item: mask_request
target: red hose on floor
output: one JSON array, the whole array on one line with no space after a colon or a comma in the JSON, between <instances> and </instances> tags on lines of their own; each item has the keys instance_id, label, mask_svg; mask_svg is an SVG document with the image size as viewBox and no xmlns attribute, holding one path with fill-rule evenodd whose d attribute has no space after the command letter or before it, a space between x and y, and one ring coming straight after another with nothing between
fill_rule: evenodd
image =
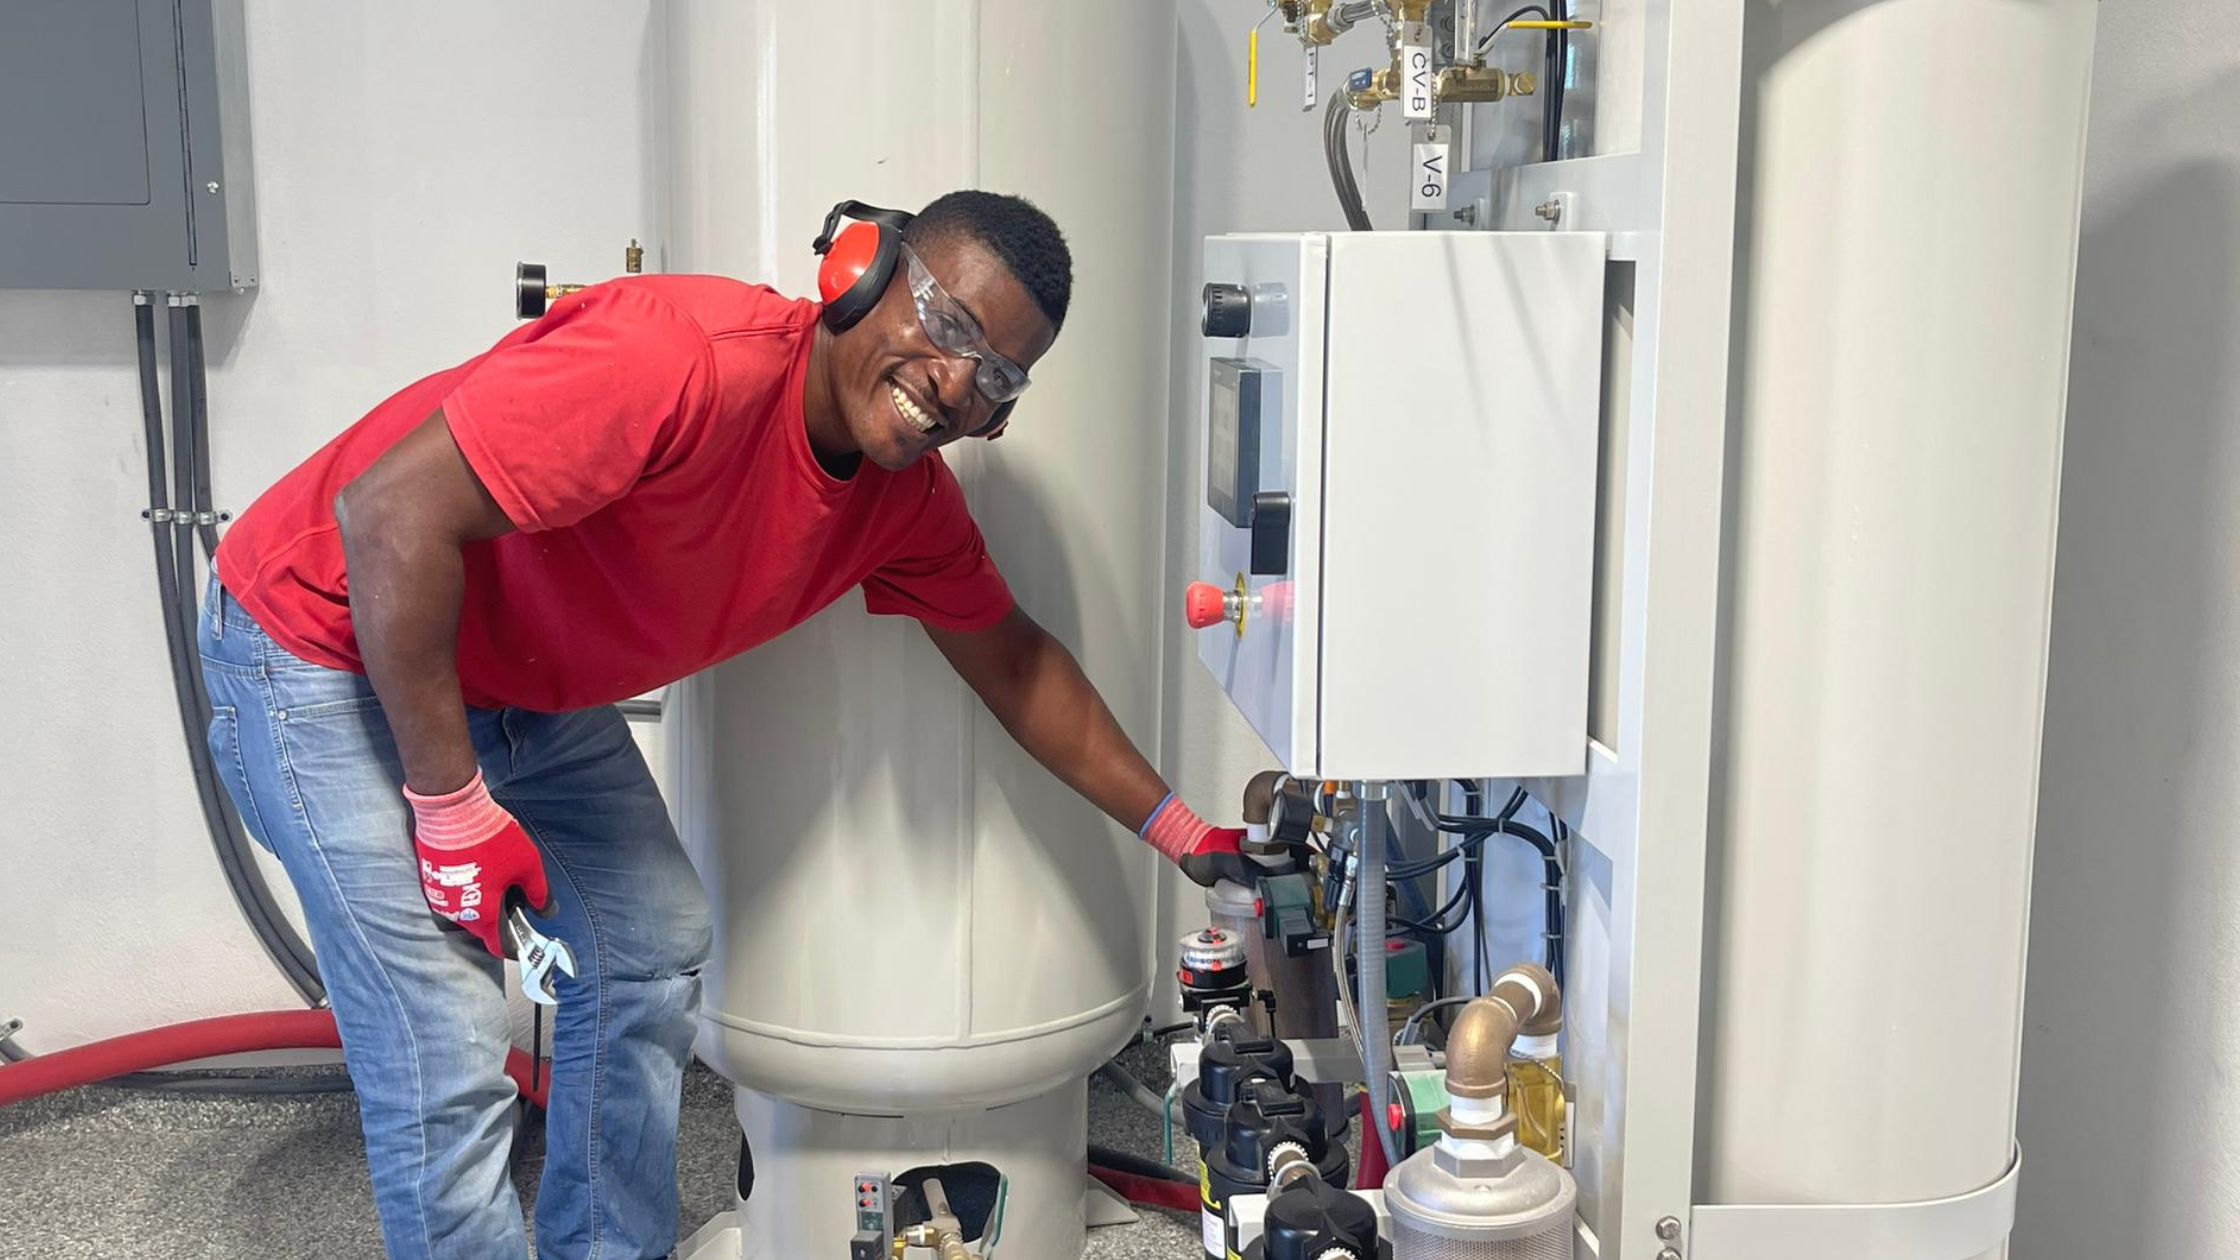
<instances>
[{"instance_id":1,"label":"red hose on floor","mask_svg":"<svg viewBox=\"0 0 2240 1260\"><path fill-rule=\"evenodd\" d=\"M1162 1180L1092 1165L1088 1168L1089 1174L1133 1204L1196 1213L1201 1207L1199 1187L1191 1183Z\"/></svg>"},{"instance_id":2,"label":"red hose on floor","mask_svg":"<svg viewBox=\"0 0 2240 1260\"><path fill-rule=\"evenodd\" d=\"M216 1017L141 1031L0 1066L0 1106L130 1073L206 1058L254 1051L340 1048L341 1040L331 1011L293 1010ZM524 1096L540 1107L545 1104L550 1072L539 1071L537 1089L530 1089L531 1059L524 1051L510 1050L506 1069Z\"/></svg>"}]
</instances>

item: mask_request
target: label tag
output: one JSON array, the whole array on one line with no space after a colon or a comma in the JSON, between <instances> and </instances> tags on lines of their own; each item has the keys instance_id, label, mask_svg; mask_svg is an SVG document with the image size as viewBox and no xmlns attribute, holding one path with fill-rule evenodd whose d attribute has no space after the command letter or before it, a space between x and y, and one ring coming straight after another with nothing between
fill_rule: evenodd
<instances>
[{"instance_id":1,"label":"label tag","mask_svg":"<svg viewBox=\"0 0 2240 1260\"><path fill-rule=\"evenodd\" d=\"M1318 74L1319 46L1309 45L1304 50L1302 59L1303 71L1303 88L1302 111L1315 109L1318 99Z\"/></svg>"},{"instance_id":2,"label":"label tag","mask_svg":"<svg viewBox=\"0 0 2240 1260\"><path fill-rule=\"evenodd\" d=\"M1410 209L1416 211L1442 211L1448 208L1448 185L1450 166L1450 147L1446 127L1430 126L1422 130L1421 138L1414 143L1410 199Z\"/></svg>"},{"instance_id":3,"label":"label tag","mask_svg":"<svg viewBox=\"0 0 2240 1260\"><path fill-rule=\"evenodd\" d=\"M1207 1256L1226 1255L1226 1233L1223 1218L1210 1210L1201 1211L1201 1242Z\"/></svg>"},{"instance_id":4,"label":"label tag","mask_svg":"<svg viewBox=\"0 0 2240 1260\"><path fill-rule=\"evenodd\" d=\"M1433 113L1432 91L1433 81L1433 67L1430 31L1427 23L1412 22L1402 24L1401 70L1402 80L1400 87L1403 118L1414 120L1429 119Z\"/></svg>"}]
</instances>

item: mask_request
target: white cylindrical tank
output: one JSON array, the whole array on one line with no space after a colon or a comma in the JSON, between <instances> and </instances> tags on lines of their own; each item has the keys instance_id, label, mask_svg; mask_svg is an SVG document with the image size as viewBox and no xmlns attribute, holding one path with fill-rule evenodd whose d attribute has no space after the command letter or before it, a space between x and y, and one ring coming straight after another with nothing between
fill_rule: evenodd
<instances>
[{"instance_id":1,"label":"white cylindrical tank","mask_svg":"<svg viewBox=\"0 0 2240 1260\"><path fill-rule=\"evenodd\" d=\"M1013 1177L1002 1250L1030 1257L1079 1253L1084 1078L1139 1025L1147 994L1146 908L1157 858L1024 756L908 620L869 618L852 595L805 625L681 688L673 764L680 825L708 887L719 925L697 1052L736 1083L761 1185L741 1214L749 1256L847 1255L852 1174L980 1157ZM952 188L981 187L1028 196L1053 216L1073 244L1076 289L1067 322L1001 443L961 442L948 457L1020 605L1073 649L1128 731L1146 745L1157 729L1172 167L1174 3L1105 8L1010 0L806 4L696 0L671 8L670 270L723 272L813 294L811 239L828 207L847 197L910 210Z\"/></svg>"},{"instance_id":2,"label":"white cylindrical tank","mask_svg":"<svg viewBox=\"0 0 2240 1260\"><path fill-rule=\"evenodd\" d=\"M2079 197L2095 8L2091 0L1787 0L1750 9L1743 151L1738 417L1731 436L1728 594L1721 680L1723 754L1715 786L1699 1202L1892 1203L1964 1193L1998 1180L2009 1166Z\"/></svg>"}]
</instances>

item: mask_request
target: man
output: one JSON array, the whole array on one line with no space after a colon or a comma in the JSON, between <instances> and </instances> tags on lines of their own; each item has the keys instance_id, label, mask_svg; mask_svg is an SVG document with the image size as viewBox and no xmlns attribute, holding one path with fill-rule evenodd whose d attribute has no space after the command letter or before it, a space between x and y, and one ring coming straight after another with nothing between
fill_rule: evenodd
<instances>
[{"instance_id":1,"label":"man","mask_svg":"<svg viewBox=\"0 0 2240 1260\"><path fill-rule=\"evenodd\" d=\"M512 1101L497 912L513 894L577 954L578 975L560 978L537 1243L546 1257L663 1257L675 1244L674 1148L681 1073L693 1038L710 925L700 886L614 703L763 643L859 585L872 612L913 616L1021 746L1086 798L1205 882L1235 863L1237 832L1211 828L1178 802L1122 732L1070 654L1013 603L937 450L965 434L994 432L1060 329L1070 296L1071 258L1055 224L1024 200L962 191L937 199L898 231L850 320L741 282L691 275L627 278L581 291L473 360L404 388L292 472L245 513L220 548L200 642L214 713L211 742L245 822L285 866L301 899L356 1083L383 1235L391 1257L526 1257L525 1227L506 1172Z\"/></svg>"}]
</instances>

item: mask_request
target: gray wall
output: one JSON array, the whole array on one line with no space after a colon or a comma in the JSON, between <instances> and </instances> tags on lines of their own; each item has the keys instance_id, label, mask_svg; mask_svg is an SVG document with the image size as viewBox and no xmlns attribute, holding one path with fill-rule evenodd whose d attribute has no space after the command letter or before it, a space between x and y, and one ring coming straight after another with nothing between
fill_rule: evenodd
<instances>
[{"instance_id":1,"label":"gray wall","mask_svg":"<svg viewBox=\"0 0 2240 1260\"><path fill-rule=\"evenodd\" d=\"M618 272L629 235L658 248L660 151L645 102L658 100L652 3L553 5L530 0L464 5L425 0L249 4L248 32L263 288L207 297L216 500L235 510L392 390L479 351L511 328L511 264L541 258L565 276ZM0 784L1 1015L25 1018L24 1046L43 1051L176 1020L298 1004L235 914L199 820L166 670L148 534L129 297L119 293L0 292L0 498L11 518L0 566L0 708L12 722ZM602 67L553 89L551 75Z\"/></svg>"},{"instance_id":2,"label":"gray wall","mask_svg":"<svg viewBox=\"0 0 2240 1260\"><path fill-rule=\"evenodd\" d=\"M2013 1253L2019 1260L2240 1257L2240 834L2240 437L2240 9L2227 0L2109 0L2101 6L2076 306L2019 1110L2023 1171Z\"/></svg>"}]
</instances>

